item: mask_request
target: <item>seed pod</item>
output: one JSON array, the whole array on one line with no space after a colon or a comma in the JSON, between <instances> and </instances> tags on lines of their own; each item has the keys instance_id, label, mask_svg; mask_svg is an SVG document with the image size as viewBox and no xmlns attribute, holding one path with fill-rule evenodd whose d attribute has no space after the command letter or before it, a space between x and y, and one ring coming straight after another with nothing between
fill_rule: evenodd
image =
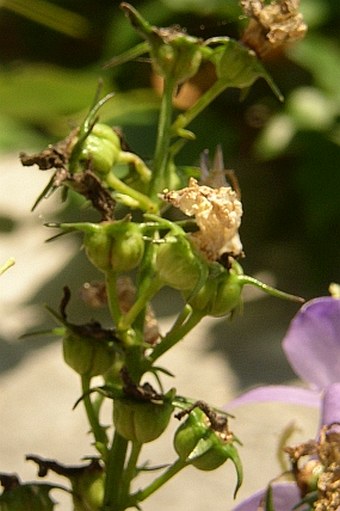
<instances>
[{"instance_id":1,"label":"seed pod","mask_svg":"<svg viewBox=\"0 0 340 511\"><path fill-rule=\"evenodd\" d=\"M194 37L187 35L185 32L173 27L160 29L149 24L140 14L137 10L127 3L123 2L121 6L129 18L132 25L150 45L150 53L153 66L157 74L172 80L176 83L180 84L195 74L198 70L202 59L201 46L201 41Z\"/></svg>"},{"instance_id":2,"label":"seed pod","mask_svg":"<svg viewBox=\"0 0 340 511\"><path fill-rule=\"evenodd\" d=\"M243 284L239 279L239 275L233 268L230 272L220 265L216 263L210 266L210 273L205 282L199 290L191 296L188 297L188 302L194 310L201 311L208 315L216 317L222 317L231 313L241 305L241 295Z\"/></svg>"},{"instance_id":3,"label":"seed pod","mask_svg":"<svg viewBox=\"0 0 340 511\"><path fill-rule=\"evenodd\" d=\"M183 461L187 461L200 470L210 471L214 470L224 463L233 453L232 448L231 450L233 437L223 432L214 431L211 426L208 418L204 412L198 408L194 408L190 413L187 419L178 429L175 434L174 441L174 446L177 453Z\"/></svg>"},{"instance_id":4,"label":"seed pod","mask_svg":"<svg viewBox=\"0 0 340 511\"><path fill-rule=\"evenodd\" d=\"M121 151L121 145L119 137L115 131L108 125L97 123L94 126L91 132L85 140L80 154L79 161L82 162L90 161L92 170L96 173L102 176L108 174L118 159Z\"/></svg>"},{"instance_id":5,"label":"seed pod","mask_svg":"<svg viewBox=\"0 0 340 511\"><path fill-rule=\"evenodd\" d=\"M147 443L152 441L159 437L165 430L170 420L174 408L172 404L173 391L169 391L164 397L163 401L148 401L138 400L130 398L116 399L114 403L114 422L117 432L126 439L138 443Z\"/></svg>"},{"instance_id":6,"label":"seed pod","mask_svg":"<svg viewBox=\"0 0 340 511\"><path fill-rule=\"evenodd\" d=\"M108 341L104 339L98 339L94 337L77 335L77 333L68 330L63 339L63 354L65 362L75 371L81 375L87 375L88 377L92 377L105 374L113 364L115 360L115 351Z\"/></svg>"},{"instance_id":7,"label":"seed pod","mask_svg":"<svg viewBox=\"0 0 340 511\"><path fill-rule=\"evenodd\" d=\"M158 275L161 281L165 284L175 289L192 291L197 285L201 279L203 280L208 271L207 265L203 262L201 257L184 234L176 236L170 234L164 237L164 243L160 244L157 249L156 263L155 263Z\"/></svg>"},{"instance_id":8,"label":"seed pod","mask_svg":"<svg viewBox=\"0 0 340 511\"><path fill-rule=\"evenodd\" d=\"M237 274L225 271L221 274L218 280L215 294L213 299L208 307L209 315L216 317L222 317L231 313L239 307L241 303L241 294L243 286Z\"/></svg>"},{"instance_id":9,"label":"seed pod","mask_svg":"<svg viewBox=\"0 0 340 511\"><path fill-rule=\"evenodd\" d=\"M128 272L138 266L141 261L144 251L144 242L143 237L138 224L123 220L112 222L104 222L101 224L97 224L97 228L85 233L84 242L85 250L88 257L92 264L102 271Z\"/></svg>"},{"instance_id":10,"label":"seed pod","mask_svg":"<svg viewBox=\"0 0 340 511\"><path fill-rule=\"evenodd\" d=\"M235 439L233 435L226 430L221 431L217 431L212 428L209 419L201 409L196 407L190 413L187 419L178 429L175 434L174 441L174 447L181 460L191 464L196 468L200 470L207 471L215 470L229 459L233 462L237 475L237 482L235 494L240 486L243 478L242 467L238 453L233 443Z\"/></svg>"}]
</instances>

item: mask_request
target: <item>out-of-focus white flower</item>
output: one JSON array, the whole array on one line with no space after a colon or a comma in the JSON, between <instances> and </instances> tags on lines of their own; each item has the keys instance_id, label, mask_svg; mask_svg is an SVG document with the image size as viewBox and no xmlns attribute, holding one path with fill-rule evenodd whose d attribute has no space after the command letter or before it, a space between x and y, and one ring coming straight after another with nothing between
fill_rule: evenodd
<instances>
[{"instance_id":1,"label":"out-of-focus white flower","mask_svg":"<svg viewBox=\"0 0 340 511\"><path fill-rule=\"evenodd\" d=\"M163 199L178 208L188 216L194 216L199 230L189 235L191 239L208 260L213 261L218 260L222 255L226 253L236 257L242 253L242 246L238 231L241 223L242 209L242 205L235 192L230 186L225 186L215 189L208 186L200 186L194 178L190 178L188 186L180 190L174 191L169 191L165 190L162 195Z\"/></svg>"}]
</instances>

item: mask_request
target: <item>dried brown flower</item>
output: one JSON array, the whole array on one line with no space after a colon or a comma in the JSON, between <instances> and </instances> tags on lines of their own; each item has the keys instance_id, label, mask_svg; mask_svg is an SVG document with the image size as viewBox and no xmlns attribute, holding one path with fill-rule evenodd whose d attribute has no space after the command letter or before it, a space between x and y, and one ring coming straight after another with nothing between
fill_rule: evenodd
<instances>
[{"instance_id":1,"label":"dried brown flower","mask_svg":"<svg viewBox=\"0 0 340 511\"><path fill-rule=\"evenodd\" d=\"M189 235L191 239L208 260L212 261L219 260L222 255L227 253L235 257L242 253L242 246L238 231L241 223L242 209L242 205L235 192L230 186L223 186L215 189L208 186L200 186L194 178L190 178L188 186L180 190L174 191L164 191L162 198L176 207L189 216L194 216L199 230Z\"/></svg>"},{"instance_id":2,"label":"dried brown flower","mask_svg":"<svg viewBox=\"0 0 340 511\"><path fill-rule=\"evenodd\" d=\"M274 50L287 44L303 38L307 30L307 26L304 21L302 15L299 11L299 0L278 0L266 5L264 0L241 0L240 2L245 14L251 18L249 23L243 35L242 40L245 44L251 48L262 58Z\"/></svg>"}]
</instances>

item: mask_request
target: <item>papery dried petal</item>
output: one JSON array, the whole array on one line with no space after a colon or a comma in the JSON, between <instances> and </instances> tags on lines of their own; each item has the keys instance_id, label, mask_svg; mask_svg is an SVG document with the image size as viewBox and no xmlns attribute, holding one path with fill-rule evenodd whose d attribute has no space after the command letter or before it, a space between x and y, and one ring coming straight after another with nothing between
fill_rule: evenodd
<instances>
[{"instance_id":1,"label":"papery dried petal","mask_svg":"<svg viewBox=\"0 0 340 511\"><path fill-rule=\"evenodd\" d=\"M246 29L242 39L245 44L252 48L261 56L280 46L303 38L307 30L307 26L304 22L302 14L299 11L299 0L282 0L266 5L263 0L241 0L241 4L246 15L251 17L250 23Z\"/></svg>"},{"instance_id":2,"label":"papery dried petal","mask_svg":"<svg viewBox=\"0 0 340 511\"><path fill-rule=\"evenodd\" d=\"M177 191L165 191L162 196L163 199L180 209L188 216L194 216L199 230L191 235L192 240L200 251L204 254L207 259L212 261L217 260L226 253L236 256L242 254L242 246L238 232L241 223L242 209L242 205L235 191L230 187L222 187L214 189L208 186L200 186L194 178L190 178L188 187L182 189Z\"/></svg>"}]
</instances>

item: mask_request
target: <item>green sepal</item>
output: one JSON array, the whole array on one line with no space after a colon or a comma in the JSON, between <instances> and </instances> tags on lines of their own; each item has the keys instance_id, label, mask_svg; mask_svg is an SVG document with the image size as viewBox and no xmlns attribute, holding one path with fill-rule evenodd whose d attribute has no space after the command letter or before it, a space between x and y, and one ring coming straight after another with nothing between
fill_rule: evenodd
<instances>
[{"instance_id":1,"label":"green sepal","mask_svg":"<svg viewBox=\"0 0 340 511\"><path fill-rule=\"evenodd\" d=\"M190 36L185 33L173 28L158 28L151 25L141 15L137 10L124 1L121 5L132 25L149 44L152 64L156 72L162 76L178 84L182 83L194 75L198 70L202 59L201 44L200 39Z\"/></svg>"},{"instance_id":2,"label":"green sepal","mask_svg":"<svg viewBox=\"0 0 340 511\"><path fill-rule=\"evenodd\" d=\"M210 49L211 52L208 58L215 66L217 76L219 81L224 81L228 87L234 87L242 89L248 88L259 78L264 78L278 99L282 101L283 97L278 88L254 52L237 41L227 37L218 37L206 41L206 44L217 44L216 48Z\"/></svg>"}]
</instances>

